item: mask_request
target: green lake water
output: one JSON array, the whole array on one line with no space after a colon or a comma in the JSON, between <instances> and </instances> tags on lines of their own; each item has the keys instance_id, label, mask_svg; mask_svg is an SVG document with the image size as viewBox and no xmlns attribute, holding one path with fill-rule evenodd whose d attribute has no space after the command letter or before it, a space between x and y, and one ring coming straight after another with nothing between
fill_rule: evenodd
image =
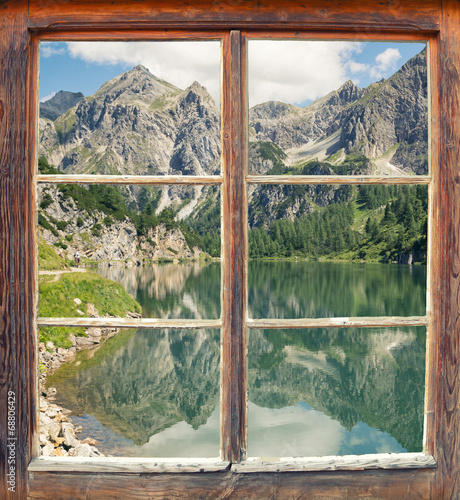
<instances>
[{"instance_id":1,"label":"green lake water","mask_svg":"<svg viewBox=\"0 0 460 500\"><path fill-rule=\"evenodd\" d=\"M425 327L402 328L278 330L251 330L248 337L249 401L248 456L315 456L414 451L422 451L425 362ZM219 453L220 330L125 330L96 350L80 352L75 361L64 365L47 382L57 388L57 401L73 411L74 422L84 427L80 438L91 436L98 440L98 448L105 454L132 456L177 457L217 457ZM249 262L249 315L254 318L281 318L351 316L401 316L424 315L426 307L426 268L422 266L312 262ZM220 316L220 263L205 265L195 264L170 264L130 269L120 268L98 269L100 274L120 282L142 304L144 317L213 319Z\"/></svg>"}]
</instances>

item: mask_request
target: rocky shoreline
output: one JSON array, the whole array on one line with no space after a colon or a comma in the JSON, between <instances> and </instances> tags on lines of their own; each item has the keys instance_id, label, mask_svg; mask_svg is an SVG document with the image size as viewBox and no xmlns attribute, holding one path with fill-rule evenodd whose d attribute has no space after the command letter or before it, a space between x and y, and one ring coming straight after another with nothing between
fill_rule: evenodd
<instances>
[{"instance_id":1,"label":"rocky shoreline","mask_svg":"<svg viewBox=\"0 0 460 500\"><path fill-rule=\"evenodd\" d=\"M39 342L39 360L41 371L39 378L39 433L40 455L47 457L60 457L64 456L75 457L100 457L105 456L96 448L97 441L91 438L80 439L76 436L83 429L72 422L71 411L56 404L56 390L53 386L46 388L46 377L57 370L63 363L73 360L77 352L84 349L97 349L105 340L118 334L120 330L116 328L89 328L85 330L87 337L70 335L72 346L66 349L60 347L56 348L52 342ZM133 316L141 316L132 312Z\"/></svg>"}]
</instances>

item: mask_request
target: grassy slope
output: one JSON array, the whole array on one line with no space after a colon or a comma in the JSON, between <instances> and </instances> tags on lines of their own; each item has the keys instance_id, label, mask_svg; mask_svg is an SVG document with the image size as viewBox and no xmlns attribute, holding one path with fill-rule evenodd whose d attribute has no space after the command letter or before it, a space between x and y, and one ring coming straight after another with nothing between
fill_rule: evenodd
<instances>
[{"instance_id":1,"label":"grassy slope","mask_svg":"<svg viewBox=\"0 0 460 500\"><path fill-rule=\"evenodd\" d=\"M38 246L38 250L39 270L70 270L70 264L68 260L59 256L56 252L54 248L43 240L39 239Z\"/></svg>"},{"instance_id":2,"label":"grassy slope","mask_svg":"<svg viewBox=\"0 0 460 500\"><path fill-rule=\"evenodd\" d=\"M47 280L40 281L39 288L39 313L41 317L88 317L87 310L87 304L92 303L101 316L107 315L125 317L127 312L141 312L141 307L125 290L122 285L90 272L84 273L71 273L62 275L57 281L51 282ZM52 327L42 327L40 331L40 342L52 341L56 347L70 347L71 343L69 339L70 332L76 335L84 335L84 328ZM75 297L83 302L79 306L74 302ZM85 314L78 314L77 309L83 312Z\"/></svg>"},{"instance_id":3,"label":"grassy slope","mask_svg":"<svg viewBox=\"0 0 460 500\"><path fill-rule=\"evenodd\" d=\"M44 317L87 317L87 304L92 302L100 315L125 316L127 312L141 312L141 307L125 290L122 285L91 272L62 274L56 281L53 275L41 275L39 282L39 316ZM69 334L84 335L84 328L52 327L42 327L40 331L40 342L52 341L56 347L70 347ZM52 246L41 240L39 244L39 270L70 270L69 262L58 255ZM74 301L76 297L83 302L78 307ZM83 312L85 314L78 314L77 309Z\"/></svg>"}]
</instances>

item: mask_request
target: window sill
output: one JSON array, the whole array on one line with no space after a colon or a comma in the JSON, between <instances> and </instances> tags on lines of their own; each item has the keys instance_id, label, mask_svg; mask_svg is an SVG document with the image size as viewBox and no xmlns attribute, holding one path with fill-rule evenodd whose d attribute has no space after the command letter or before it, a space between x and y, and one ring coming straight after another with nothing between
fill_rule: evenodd
<instances>
[{"instance_id":1,"label":"window sill","mask_svg":"<svg viewBox=\"0 0 460 500\"><path fill-rule=\"evenodd\" d=\"M325 471L356 470L395 469L414 469L435 468L437 465L435 460L431 455L423 453L382 453L380 454L357 455L296 458L291 457L275 458L271 457L263 458L250 458L238 464L232 464L231 470L236 473L273 472L305 472L312 471L316 472Z\"/></svg>"},{"instance_id":2,"label":"window sill","mask_svg":"<svg viewBox=\"0 0 460 500\"><path fill-rule=\"evenodd\" d=\"M143 473L189 473L212 472L221 472L229 470L231 465L229 462L222 461L218 458L211 459L201 458L192 459L188 458L181 459L122 457L86 458L84 457L40 457L31 461L28 468L28 472L54 472L111 473L132 473L136 474Z\"/></svg>"},{"instance_id":3,"label":"window sill","mask_svg":"<svg viewBox=\"0 0 460 500\"><path fill-rule=\"evenodd\" d=\"M160 474L171 473L198 473L231 471L238 474L260 473L340 471L344 470L409 469L418 469L435 468L437 464L433 456L423 453L403 453L399 454L383 453L379 454L299 458L288 457L280 458L250 458L241 463L234 464L216 459L170 459L115 457L94 458L74 457L42 457L32 460L28 467L28 472L67 472L112 473L116 474L123 473L156 473Z\"/></svg>"}]
</instances>

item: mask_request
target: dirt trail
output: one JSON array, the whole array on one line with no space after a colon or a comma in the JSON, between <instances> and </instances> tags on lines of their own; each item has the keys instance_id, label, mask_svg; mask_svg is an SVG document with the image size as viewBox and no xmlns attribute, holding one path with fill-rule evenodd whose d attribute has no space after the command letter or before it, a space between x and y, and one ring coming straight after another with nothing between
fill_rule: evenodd
<instances>
[{"instance_id":1,"label":"dirt trail","mask_svg":"<svg viewBox=\"0 0 460 500\"><path fill-rule=\"evenodd\" d=\"M82 273L86 272L86 268L81 268L71 267L71 270L58 270L54 271L40 270L39 272L39 276L42 275L50 275L54 276L54 279L50 282L54 282L57 281L62 274L73 273L77 272Z\"/></svg>"}]
</instances>

